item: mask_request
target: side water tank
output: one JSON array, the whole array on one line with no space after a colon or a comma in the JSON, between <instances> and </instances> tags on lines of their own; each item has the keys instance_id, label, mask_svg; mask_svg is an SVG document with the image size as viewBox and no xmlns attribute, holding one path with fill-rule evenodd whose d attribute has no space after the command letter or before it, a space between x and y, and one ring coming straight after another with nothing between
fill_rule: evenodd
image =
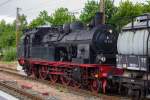
<instances>
[{"instance_id":1,"label":"side water tank","mask_svg":"<svg viewBox=\"0 0 150 100\"><path fill-rule=\"evenodd\" d=\"M117 45L117 49L119 54L125 54L130 55L128 54L141 55L146 55L147 45L148 34L149 34L147 29L142 29L144 30L137 30L133 32L134 31L127 31L120 33L118 38ZM149 50L148 51L150 57L150 37L149 40L148 46Z\"/></svg>"}]
</instances>

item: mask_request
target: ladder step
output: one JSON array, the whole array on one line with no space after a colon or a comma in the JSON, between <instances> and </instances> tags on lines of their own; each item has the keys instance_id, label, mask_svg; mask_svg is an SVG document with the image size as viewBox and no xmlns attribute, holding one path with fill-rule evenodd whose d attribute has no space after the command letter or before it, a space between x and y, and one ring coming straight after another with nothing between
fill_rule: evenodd
<instances>
[{"instance_id":1,"label":"ladder step","mask_svg":"<svg viewBox=\"0 0 150 100\"><path fill-rule=\"evenodd\" d=\"M148 99L150 99L150 94L145 97Z\"/></svg>"}]
</instances>

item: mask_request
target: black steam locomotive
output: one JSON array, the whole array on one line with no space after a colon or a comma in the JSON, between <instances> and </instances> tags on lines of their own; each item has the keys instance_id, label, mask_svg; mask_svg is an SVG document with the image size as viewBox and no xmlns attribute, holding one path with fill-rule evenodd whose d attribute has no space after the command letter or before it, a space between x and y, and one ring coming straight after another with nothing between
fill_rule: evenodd
<instances>
[{"instance_id":1,"label":"black steam locomotive","mask_svg":"<svg viewBox=\"0 0 150 100\"><path fill-rule=\"evenodd\" d=\"M83 24L80 22L73 22L75 23L68 24L64 24L63 27L40 27L35 29L29 30L28 30L24 33L22 45L25 48L21 49L24 50L24 54L21 55L25 57L26 58L39 58L52 61L68 61L80 63L85 63L89 64L100 63L112 64L115 62L116 46L116 34L110 26L106 25L100 25L96 24L92 25L91 24L89 28L85 28ZM98 13L96 17L98 17L99 19ZM23 53L22 51L20 52Z\"/></svg>"},{"instance_id":2,"label":"black steam locomotive","mask_svg":"<svg viewBox=\"0 0 150 100\"><path fill-rule=\"evenodd\" d=\"M102 24L101 25L102 19L101 13L97 13L95 17L92 21L88 26L84 26L81 22L76 22L69 24L65 24L59 27L40 27L33 29L25 31L20 43L18 50L18 60L20 64L28 75L33 75L41 78L45 80L48 76L53 84L59 80L64 84L69 86L70 82L76 87L84 86L89 87L94 91L98 92L100 88L104 92L106 92L108 84L106 86L107 78L113 75L119 75L124 72L118 68L114 67L116 63L116 57L117 49L116 51L117 33L113 30L111 26Z\"/></svg>"}]
</instances>

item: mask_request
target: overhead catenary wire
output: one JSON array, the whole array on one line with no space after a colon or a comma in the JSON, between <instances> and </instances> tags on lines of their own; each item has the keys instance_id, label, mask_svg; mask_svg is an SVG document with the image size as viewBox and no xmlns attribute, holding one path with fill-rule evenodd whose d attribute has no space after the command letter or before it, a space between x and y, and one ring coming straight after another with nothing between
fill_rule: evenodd
<instances>
[{"instance_id":1,"label":"overhead catenary wire","mask_svg":"<svg viewBox=\"0 0 150 100\"><path fill-rule=\"evenodd\" d=\"M31 13L35 10L37 10L37 8L41 8L42 7L38 7L34 8L36 7L32 8L34 7L27 9L22 9L22 14ZM68 12L71 14L79 14L79 11L83 9L84 8L79 8L81 9L76 9ZM5 16L9 18L12 17L10 18L15 18L15 14L12 14ZM44 7L48 6L52 7L54 5L58 3L59 2L53 2L52 4L44 6ZM13 0L8 0L5 2L2 3L5 4L6 4L10 2L11 1ZM52 11L55 11L57 9L52 9ZM31 16L30 14L28 17ZM40 3L40 5L41 5L41 4ZM46 7L46 9L47 9L47 8Z\"/></svg>"},{"instance_id":2,"label":"overhead catenary wire","mask_svg":"<svg viewBox=\"0 0 150 100\"><path fill-rule=\"evenodd\" d=\"M7 1L0 3L0 7L1 7L7 4L13 0L7 0Z\"/></svg>"},{"instance_id":3,"label":"overhead catenary wire","mask_svg":"<svg viewBox=\"0 0 150 100\"><path fill-rule=\"evenodd\" d=\"M23 10L23 11L29 13L33 11L31 10L37 9L37 7L35 8L31 8ZM0 4L0 7L3 6L8 3L12 1L13 0L8 0ZM9 17L15 18L15 13L13 14L8 15L5 17L11 18ZM58 3L56 2L50 5L47 6L55 5L53 4ZM41 4L40 3L40 5L41 5ZM38 6L38 8L39 8L39 7Z\"/></svg>"},{"instance_id":4,"label":"overhead catenary wire","mask_svg":"<svg viewBox=\"0 0 150 100\"><path fill-rule=\"evenodd\" d=\"M22 14L28 13L32 13L34 10L37 10L37 8L40 8L42 7L36 7L36 8L34 7L31 8L26 9L22 9ZM84 9L85 8L81 8L74 10L68 12L71 14L80 14L78 13ZM51 6L52 7L54 5L56 5L54 4L58 2L53 2L53 3L49 5L45 5L47 6ZM7 17L15 17L15 14L10 14L12 15L8 15ZM6 3L11 1L13 0L8 0L5 2L2 3ZM50 10L55 11L57 9L52 9ZM112 2L113 4L115 0L112 0ZM31 16L30 14L28 17ZM41 5L41 4L40 3L40 5ZM45 7L45 6L44 6L44 7Z\"/></svg>"},{"instance_id":5,"label":"overhead catenary wire","mask_svg":"<svg viewBox=\"0 0 150 100\"><path fill-rule=\"evenodd\" d=\"M7 0L7 1L0 3L0 7L2 7L11 2L13 0ZM9 17L14 17L16 16L12 16L16 14L12 14L5 17L11 18Z\"/></svg>"},{"instance_id":6,"label":"overhead catenary wire","mask_svg":"<svg viewBox=\"0 0 150 100\"><path fill-rule=\"evenodd\" d=\"M22 14L25 14L25 13L31 13L34 12L34 10L37 10L37 8L41 8L41 7L32 7L32 8L28 8L28 9L22 9ZM70 11L70 13L78 14L79 12L77 12L77 11L82 10L84 8L78 9L74 11L74 10L73 11ZM49 6L52 7L54 5L57 4L58 2L54 2L52 4L44 6L44 7ZM15 17L15 14L8 15L7 17ZM7 0L5 3L8 2L12 1L12 0ZM56 9L52 9L52 11L55 11ZM41 4L38 4L41 5ZM60 1L59 2L60 2ZM76 11L76 12L75 11Z\"/></svg>"},{"instance_id":7,"label":"overhead catenary wire","mask_svg":"<svg viewBox=\"0 0 150 100\"><path fill-rule=\"evenodd\" d=\"M31 8L27 9L21 11L24 13L31 13L35 11L33 10L39 10L37 9L41 7L33 7L35 8ZM52 5L53 6L60 2L60 1L56 2L53 2L53 3L49 5L45 5L44 7L50 6L52 8ZM73 12L80 10L84 8L78 8L80 9L77 9ZM55 9L57 8L53 8L54 9L50 9L53 11L57 10ZM44 8L47 9L49 8ZM41 5L41 4L40 3L40 5ZM72 12L72 11L71 10L71 12Z\"/></svg>"},{"instance_id":8,"label":"overhead catenary wire","mask_svg":"<svg viewBox=\"0 0 150 100\"><path fill-rule=\"evenodd\" d=\"M32 7L33 8L26 9L22 11L24 12L28 12L26 13L30 12L34 12L32 11L36 9L37 10L39 8L41 9L41 7ZM44 7L48 6L52 7L52 6L57 4L59 2L55 2L49 5L44 5ZM39 5L41 5L40 3ZM38 6L38 5L37 4L37 6Z\"/></svg>"},{"instance_id":9,"label":"overhead catenary wire","mask_svg":"<svg viewBox=\"0 0 150 100\"><path fill-rule=\"evenodd\" d=\"M69 14L77 14L82 10L84 9L82 8L78 8L80 9L77 9L69 11ZM33 15L28 15L28 17L32 16ZM57 10L55 9L50 9L53 10Z\"/></svg>"},{"instance_id":10,"label":"overhead catenary wire","mask_svg":"<svg viewBox=\"0 0 150 100\"><path fill-rule=\"evenodd\" d=\"M78 14L81 10L82 12L83 8L78 8L80 9L77 9L69 11L70 14ZM15 13L13 14L11 14L5 17L10 17L15 18ZM28 17L31 17L33 15L28 15ZM53 9L51 10L55 10L57 9ZM31 13L33 12L29 12L27 13ZM22 14L24 14L23 12Z\"/></svg>"}]
</instances>

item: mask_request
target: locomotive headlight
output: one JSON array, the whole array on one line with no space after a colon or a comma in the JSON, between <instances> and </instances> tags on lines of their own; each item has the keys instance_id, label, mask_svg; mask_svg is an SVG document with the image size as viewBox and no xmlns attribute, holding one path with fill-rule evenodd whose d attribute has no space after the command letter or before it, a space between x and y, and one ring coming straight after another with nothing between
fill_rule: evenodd
<instances>
[{"instance_id":1,"label":"locomotive headlight","mask_svg":"<svg viewBox=\"0 0 150 100\"><path fill-rule=\"evenodd\" d=\"M110 28L109 32L112 33L113 32Z\"/></svg>"},{"instance_id":2,"label":"locomotive headlight","mask_svg":"<svg viewBox=\"0 0 150 100\"><path fill-rule=\"evenodd\" d=\"M100 54L98 55L97 55L96 59L98 62L99 63L105 62L106 61L106 57L104 55Z\"/></svg>"},{"instance_id":3,"label":"locomotive headlight","mask_svg":"<svg viewBox=\"0 0 150 100\"><path fill-rule=\"evenodd\" d=\"M95 78L98 78L99 75L97 74L95 74Z\"/></svg>"},{"instance_id":4,"label":"locomotive headlight","mask_svg":"<svg viewBox=\"0 0 150 100\"><path fill-rule=\"evenodd\" d=\"M101 61L104 62L106 61L106 58L105 57L101 57Z\"/></svg>"},{"instance_id":5,"label":"locomotive headlight","mask_svg":"<svg viewBox=\"0 0 150 100\"><path fill-rule=\"evenodd\" d=\"M123 68L126 68L128 66L125 64L123 64Z\"/></svg>"}]
</instances>

